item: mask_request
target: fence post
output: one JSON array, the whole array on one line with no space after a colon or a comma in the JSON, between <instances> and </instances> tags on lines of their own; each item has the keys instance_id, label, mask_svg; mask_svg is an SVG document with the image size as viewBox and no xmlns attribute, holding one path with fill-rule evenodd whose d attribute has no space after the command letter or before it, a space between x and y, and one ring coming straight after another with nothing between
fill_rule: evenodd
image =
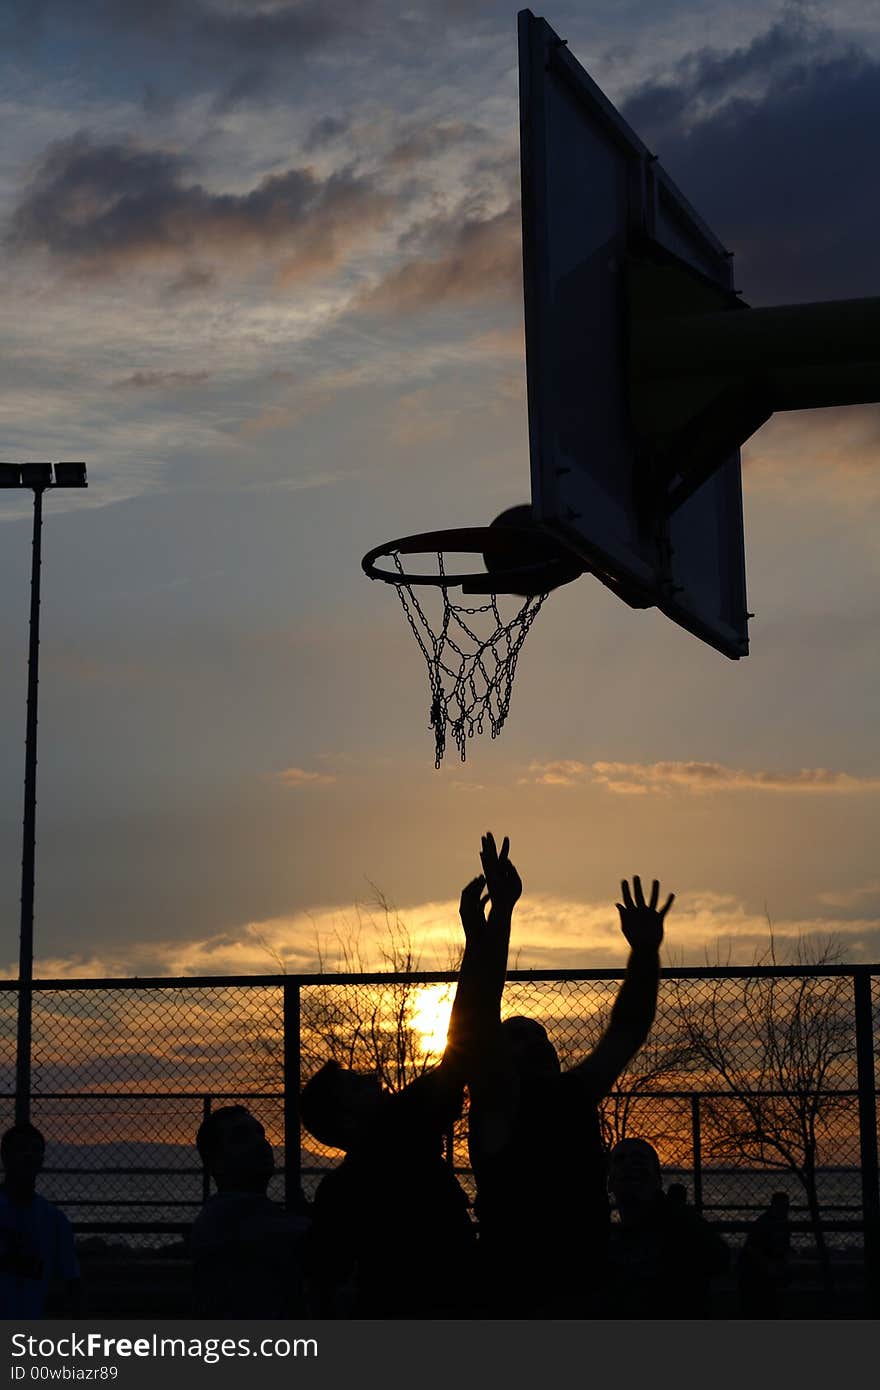
<instances>
[{"instance_id":1,"label":"fence post","mask_svg":"<svg viewBox=\"0 0 880 1390\"><path fill-rule=\"evenodd\" d=\"M693 1163L694 1206L697 1213L701 1215L703 1202L702 1171L700 1098L699 1093L691 1093L691 1111Z\"/></svg>"},{"instance_id":2,"label":"fence post","mask_svg":"<svg viewBox=\"0 0 880 1390\"><path fill-rule=\"evenodd\" d=\"M203 1204L209 1200L210 1196L210 1174L204 1159L202 1161L202 1200ZM211 1112L211 1096L206 1094L203 1098L202 1116L203 1122L207 1120Z\"/></svg>"},{"instance_id":3,"label":"fence post","mask_svg":"<svg viewBox=\"0 0 880 1390\"><path fill-rule=\"evenodd\" d=\"M878 1178L877 1110L874 1054L871 968L857 965L854 969L854 1000L857 1072L859 1100L859 1127L866 1291L868 1303L868 1316L875 1315L880 1308L880 1186Z\"/></svg>"},{"instance_id":4,"label":"fence post","mask_svg":"<svg viewBox=\"0 0 880 1390\"><path fill-rule=\"evenodd\" d=\"M299 1096L301 1084L301 1003L299 982L286 978L283 985L283 1091L285 1163L284 1178L284 1197L286 1210L292 1211L297 1208L301 1194L301 1137L299 1106Z\"/></svg>"}]
</instances>

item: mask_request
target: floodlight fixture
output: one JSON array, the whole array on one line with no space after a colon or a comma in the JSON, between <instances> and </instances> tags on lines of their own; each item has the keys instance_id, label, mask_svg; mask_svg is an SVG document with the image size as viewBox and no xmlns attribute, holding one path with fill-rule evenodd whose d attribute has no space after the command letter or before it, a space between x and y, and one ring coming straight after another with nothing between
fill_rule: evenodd
<instances>
[{"instance_id":1,"label":"floodlight fixture","mask_svg":"<svg viewBox=\"0 0 880 1390\"><path fill-rule=\"evenodd\" d=\"M87 487L86 474L86 463L81 461L60 461L54 464L54 472L55 486L62 487Z\"/></svg>"},{"instance_id":2,"label":"floodlight fixture","mask_svg":"<svg viewBox=\"0 0 880 1390\"><path fill-rule=\"evenodd\" d=\"M48 487L52 485L52 464L48 462L26 462L21 465L21 479L24 486L33 488L38 487Z\"/></svg>"},{"instance_id":3,"label":"floodlight fixture","mask_svg":"<svg viewBox=\"0 0 880 1390\"><path fill-rule=\"evenodd\" d=\"M21 465L5 462L0 462L0 487L4 488L9 487L19 487L21 484Z\"/></svg>"}]
</instances>

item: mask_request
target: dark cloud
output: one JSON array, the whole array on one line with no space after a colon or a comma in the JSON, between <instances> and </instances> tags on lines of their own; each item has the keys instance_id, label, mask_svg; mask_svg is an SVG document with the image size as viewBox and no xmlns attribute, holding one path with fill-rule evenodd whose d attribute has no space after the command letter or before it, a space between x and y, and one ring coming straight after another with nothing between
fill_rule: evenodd
<instances>
[{"instance_id":1,"label":"dark cloud","mask_svg":"<svg viewBox=\"0 0 880 1390\"><path fill-rule=\"evenodd\" d=\"M99 274L114 272L135 261L184 261L180 288L204 287L204 271L194 272L189 264L194 254L235 263L247 251L272 252L283 279L332 269L366 230L382 221L390 208L390 198L348 168L321 179L306 167L267 177L247 194L216 194L186 179L187 163L178 155L127 144L95 144L85 132L50 147L11 218L6 244L16 250L42 250L58 261Z\"/></svg>"},{"instance_id":2,"label":"dark cloud","mask_svg":"<svg viewBox=\"0 0 880 1390\"><path fill-rule=\"evenodd\" d=\"M230 0L226 3L209 0L127 0L122 6L115 0L105 0L94 7L96 19L107 32L131 34L148 43L172 41L209 54L238 56L249 63L255 58L271 58L283 53L285 60L315 49L340 34L361 31L359 20L370 8L369 0L299 0L262 6L251 0Z\"/></svg>"},{"instance_id":3,"label":"dark cloud","mask_svg":"<svg viewBox=\"0 0 880 1390\"><path fill-rule=\"evenodd\" d=\"M76 74L105 88L136 73L134 90L143 92L147 110L166 111L179 97L206 92L214 95L213 110L293 99L307 63L318 53L340 59L343 64L359 63L365 54L428 62L449 56L450 41L476 26L485 33L488 54L513 51L513 12L499 0L455 0L403 6L396 0L5 0L0 9L0 53L15 51L16 59L69 61L68 50L76 47ZM3 32L4 10L12 7L9 40Z\"/></svg>"},{"instance_id":4,"label":"dark cloud","mask_svg":"<svg viewBox=\"0 0 880 1390\"><path fill-rule=\"evenodd\" d=\"M217 275L208 268L194 265L185 267L181 273L167 285L165 293L172 298L201 294L212 288L217 282Z\"/></svg>"},{"instance_id":5,"label":"dark cloud","mask_svg":"<svg viewBox=\"0 0 880 1390\"><path fill-rule=\"evenodd\" d=\"M669 79L645 84L624 104L627 118L636 128L651 127L656 140L662 139L667 128L674 134L679 123L698 118L701 113L737 96L753 82L766 89L767 84L784 78L807 59L821 57L831 38L829 32L810 25L801 12L790 10L766 32L755 37L749 44L725 53L706 47L681 57Z\"/></svg>"},{"instance_id":6,"label":"dark cloud","mask_svg":"<svg viewBox=\"0 0 880 1390\"><path fill-rule=\"evenodd\" d=\"M261 4L254 0L110 0L33 0L24 6L14 31L34 50L40 40L46 46L54 36L66 36L75 28L86 70L91 62L103 72L123 68L134 61L142 68L151 66L157 75L150 85L149 100L160 109L170 94L182 90L217 90L216 110L264 98L289 79L292 65L339 40L367 37L376 0L292 0Z\"/></svg>"},{"instance_id":7,"label":"dark cloud","mask_svg":"<svg viewBox=\"0 0 880 1390\"><path fill-rule=\"evenodd\" d=\"M748 303L764 303L877 294L876 244L880 197L875 168L874 134L880 126L880 65L851 45L841 45L828 30L816 28L794 10L747 46L724 55L704 49L680 61L670 79L640 88L621 109L690 201L736 255L737 283Z\"/></svg>"},{"instance_id":8,"label":"dark cloud","mask_svg":"<svg viewBox=\"0 0 880 1390\"><path fill-rule=\"evenodd\" d=\"M329 115L319 119L313 124L304 141L304 149L308 152L321 148L331 143L336 139L347 134L351 127L350 117Z\"/></svg>"},{"instance_id":9,"label":"dark cloud","mask_svg":"<svg viewBox=\"0 0 880 1390\"><path fill-rule=\"evenodd\" d=\"M361 307L392 313L410 313L452 302L511 301L521 296L521 224L518 204L512 204L499 213L488 215L476 211L464 212L459 216L434 218L413 228L402 239L403 248L422 251L407 260L361 299Z\"/></svg>"},{"instance_id":10,"label":"dark cloud","mask_svg":"<svg viewBox=\"0 0 880 1390\"><path fill-rule=\"evenodd\" d=\"M119 380L114 384L118 388L126 389L169 390L188 389L202 384L210 379L211 373L207 371L186 372L182 371L170 371L166 372L146 370L136 372L125 378Z\"/></svg>"}]
</instances>

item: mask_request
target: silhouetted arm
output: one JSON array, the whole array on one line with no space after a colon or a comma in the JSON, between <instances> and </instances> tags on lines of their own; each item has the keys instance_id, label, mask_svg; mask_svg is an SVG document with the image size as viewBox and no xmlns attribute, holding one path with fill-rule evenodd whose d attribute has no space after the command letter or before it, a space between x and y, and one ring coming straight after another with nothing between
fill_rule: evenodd
<instances>
[{"instance_id":1,"label":"silhouetted arm","mask_svg":"<svg viewBox=\"0 0 880 1390\"><path fill-rule=\"evenodd\" d=\"M399 1100L424 1108L446 1129L460 1113L465 1084L470 1090L472 1124L475 1112L483 1133L499 1131L499 1118L505 1129L516 1110L516 1079L500 1034L500 1005L505 981L512 912L523 890L519 874L509 859L509 841L505 836L500 853L490 832L483 836L480 857L484 872L468 883L461 893L460 913L465 943L443 1056L438 1066L409 1084Z\"/></svg>"},{"instance_id":2,"label":"silhouetted arm","mask_svg":"<svg viewBox=\"0 0 880 1390\"><path fill-rule=\"evenodd\" d=\"M500 1007L505 981L513 909L523 890L520 876L509 858L509 839L505 837L499 854L491 832L482 837L480 857L484 872L467 885L461 894L460 915L465 937L465 946L449 1028L449 1047L462 1056L468 1079L485 1048L494 1041L494 1034L500 1022Z\"/></svg>"},{"instance_id":3,"label":"silhouetted arm","mask_svg":"<svg viewBox=\"0 0 880 1390\"><path fill-rule=\"evenodd\" d=\"M591 1053L568 1073L577 1077L596 1100L605 1096L612 1088L625 1067L646 1040L654 1019L660 970L659 948L662 941L665 916L675 897L671 893L662 908L658 910L659 883L654 880L649 904L645 903L639 876L634 876L632 896L627 881L622 882L623 903L617 903L623 934L631 948L624 979L613 1006L607 1028Z\"/></svg>"},{"instance_id":4,"label":"silhouetted arm","mask_svg":"<svg viewBox=\"0 0 880 1390\"><path fill-rule=\"evenodd\" d=\"M464 1057L465 1075L470 1095L469 1146L473 1162L505 1145L519 1104L519 1081L501 1030L500 1006L505 982L513 910L523 890L518 871L509 859L509 840L505 836L499 853L492 833L482 836L480 857L484 873L474 884L485 883L486 897L466 889L462 901L462 922L465 930L467 970L463 962L461 977L468 1042ZM488 917L483 917L486 903L490 904Z\"/></svg>"}]
</instances>

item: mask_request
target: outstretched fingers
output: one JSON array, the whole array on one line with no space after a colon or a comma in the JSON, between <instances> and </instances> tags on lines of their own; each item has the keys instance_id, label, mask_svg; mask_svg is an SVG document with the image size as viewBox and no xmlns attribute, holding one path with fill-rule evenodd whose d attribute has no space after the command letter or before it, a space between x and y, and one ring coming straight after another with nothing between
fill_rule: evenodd
<instances>
[{"instance_id":1,"label":"outstretched fingers","mask_svg":"<svg viewBox=\"0 0 880 1390\"><path fill-rule=\"evenodd\" d=\"M471 899L480 895L485 884L485 879L483 875L478 875L467 884L462 891L462 897L466 896Z\"/></svg>"},{"instance_id":2,"label":"outstretched fingers","mask_svg":"<svg viewBox=\"0 0 880 1390\"><path fill-rule=\"evenodd\" d=\"M481 839L480 859L485 873L488 879L498 862L498 853L494 838L491 832L487 832Z\"/></svg>"}]
</instances>

